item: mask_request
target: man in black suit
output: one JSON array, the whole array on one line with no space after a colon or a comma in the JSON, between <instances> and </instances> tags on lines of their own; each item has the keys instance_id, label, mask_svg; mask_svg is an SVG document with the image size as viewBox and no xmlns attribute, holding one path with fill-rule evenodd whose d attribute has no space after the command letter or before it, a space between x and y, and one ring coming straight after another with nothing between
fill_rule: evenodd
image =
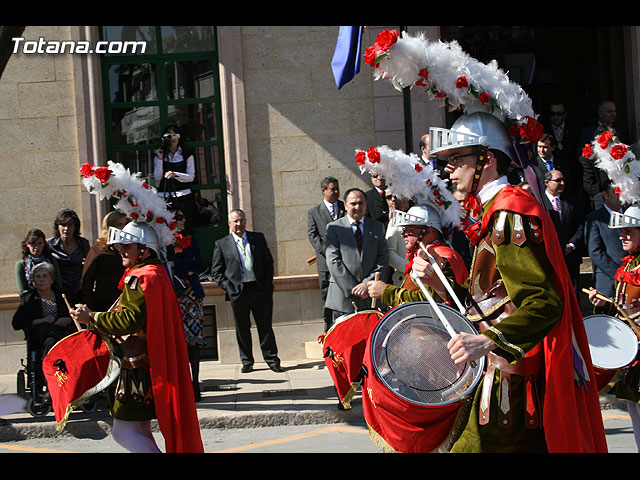
<instances>
[{"instance_id":1,"label":"man in black suit","mask_svg":"<svg viewBox=\"0 0 640 480\"><path fill-rule=\"evenodd\" d=\"M555 226L559 241L563 249L565 261L577 296L579 292L579 280L580 266L584 249L584 216L580 204L572 197L563 195L565 188L565 178L562 172L554 169L544 174L545 193L551 205L548 210Z\"/></svg>"},{"instance_id":2,"label":"man in black suit","mask_svg":"<svg viewBox=\"0 0 640 480\"><path fill-rule=\"evenodd\" d=\"M228 219L231 233L217 241L214 248L212 264L212 278L225 292L225 298L230 301L235 320L236 332L240 355L243 366L241 372L246 373L251 371L254 363L250 325L250 313L253 314L256 325L263 357L270 369L276 372L284 371L280 365L274 331L272 327L274 262L263 233L246 231L246 215L241 209L235 209L230 212Z\"/></svg>"},{"instance_id":3,"label":"man in black suit","mask_svg":"<svg viewBox=\"0 0 640 480\"><path fill-rule=\"evenodd\" d=\"M386 186L386 180L380 175L375 174L371 176L371 181L373 185L373 188L365 192L367 206L366 217L372 218L384 224L385 232L389 221L389 207L386 198L386 194L385 190Z\"/></svg>"},{"instance_id":4,"label":"man in black suit","mask_svg":"<svg viewBox=\"0 0 640 480\"><path fill-rule=\"evenodd\" d=\"M319 204L313 207L308 210L308 237L316 253L316 263L323 306L325 305L328 287L329 287L330 275L325 256L325 251L326 247L325 240L327 224L344 216L345 212L344 204L339 198L340 193L338 180L333 177L325 177L321 182L321 190L323 197L323 201ZM333 322L333 315L331 310L324 307L323 316L325 324L325 331L327 331Z\"/></svg>"},{"instance_id":5,"label":"man in black suit","mask_svg":"<svg viewBox=\"0 0 640 480\"><path fill-rule=\"evenodd\" d=\"M613 298L615 293L614 284L614 276L621 263L621 259L627 255L622 246L619 229L609 229L610 212L622 212L622 205L614 187L609 183L602 192L604 203L602 207L591 212L585 217L585 241L587 249L587 253L591 259L593 268L592 279L593 287L604 295Z\"/></svg>"}]
</instances>

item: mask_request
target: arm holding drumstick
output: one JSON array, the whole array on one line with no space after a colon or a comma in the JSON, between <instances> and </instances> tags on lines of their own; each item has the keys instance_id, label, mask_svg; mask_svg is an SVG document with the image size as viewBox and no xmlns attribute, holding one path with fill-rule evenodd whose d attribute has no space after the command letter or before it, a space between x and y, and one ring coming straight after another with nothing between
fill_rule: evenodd
<instances>
[{"instance_id":1,"label":"arm holding drumstick","mask_svg":"<svg viewBox=\"0 0 640 480\"><path fill-rule=\"evenodd\" d=\"M617 304L614 299L605 296L593 288L589 289L584 288L581 290L589 295L589 300L594 306L599 307L603 306L607 303L613 304L619 312L625 321L627 322L640 341L640 328L626 313L621 306Z\"/></svg>"}]
</instances>

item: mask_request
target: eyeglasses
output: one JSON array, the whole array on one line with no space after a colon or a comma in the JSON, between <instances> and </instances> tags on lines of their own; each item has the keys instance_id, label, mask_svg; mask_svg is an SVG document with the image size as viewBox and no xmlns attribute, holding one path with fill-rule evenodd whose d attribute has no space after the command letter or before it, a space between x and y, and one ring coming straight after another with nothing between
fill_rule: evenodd
<instances>
[{"instance_id":1,"label":"eyeglasses","mask_svg":"<svg viewBox=\"0 0 640 480\"><path fill-rule=\"evenodd\" d=\"M462 161L461 159L472 156L476 156L478 154L474 153L468 153L466 154L462 154L455 156L449 156L447 160L449 165L453 166L454 168L458 166Z\"/></svg>"},{"instance_id":2,"label":"eyeglasses","mask_svg":"<svg viewBox=\"0 0 640 480\"><path fill-rule=\"evenodd\" d=\"M557 179L552 179L548 180L551 181L559 183L564 183L565 181L565 179L563 178L559 178Z\"/></svg>"},{"instance_id":3,"label":"eyeglasses","mask_svg":"<svg viewBox=\"0 0 640 480\"><path fill-rule=\"evenodd\" d=\"M186 216L182 215L179 214L174 216L174 220L178 221L183 220L186 218L184 217Z\"/></svg>"},{"instance_id":4,"label":"eyeglasses","mask_svg":"<svg viewBox=\"0 0 640 480\"><path fill-rule=\"evenodd\" d=\"M415 227L409 226L403 226L401 230L401 234L403 235L418 236L420 233L419 228L418 231Z\"/></svg>"},{"instance_id":5,"label":"eyeglasses","mask_svg":"<svg viewBox=\"0 0 640 480\"><path fill-rule=\"evenodd\" d=\"M548 113L550 114L548 115L553 116L561 116L565 114L567 112L561 111L563 112L552 111Z\"/></svg>"}]
</instances>

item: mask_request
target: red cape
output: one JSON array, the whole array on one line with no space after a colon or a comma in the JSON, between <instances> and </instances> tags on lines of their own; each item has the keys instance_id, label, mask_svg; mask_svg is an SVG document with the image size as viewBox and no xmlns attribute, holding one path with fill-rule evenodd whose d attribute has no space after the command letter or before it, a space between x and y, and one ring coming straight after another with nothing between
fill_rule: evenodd
<instances>
[{"instance_id":1,"label":"red cape","mask_svg":"<svg viewBox=\"0 0 640 480\"><path fill-rule=\"evenodd\" d=\"M181 312L170 280L165 267L158 264L147 264L129 271L129 275L137 276L144 294L147 311L147 322L146 335L155 408L159 426L164 438L167 453L204 453L196 409Z\"/></svg>"},{"instance_id":2,"label":"red cape","mask_svg":"<svg viewBox=\"0 0 640 480\"><path fill-rule=\"evenodd\" d=\"M548 451L552 453L608 452L600 408L596 376L591 361L589 346L579 305L566 266L554 225L548 213L534 197L519 187L509 185L502 189L484 216L479 237L484 237L488 226L493 224L489 220L495 211L506 210L537 218L542 224L542 229L547 256L554 270L554 280L563 303L563 313L561 318L543 342L545 358L546 390L543 409L543 422ZM581 386L577 384L574 378L574 351L573 337L586 366L587 381Z\"/></svg>"}]
</instances>

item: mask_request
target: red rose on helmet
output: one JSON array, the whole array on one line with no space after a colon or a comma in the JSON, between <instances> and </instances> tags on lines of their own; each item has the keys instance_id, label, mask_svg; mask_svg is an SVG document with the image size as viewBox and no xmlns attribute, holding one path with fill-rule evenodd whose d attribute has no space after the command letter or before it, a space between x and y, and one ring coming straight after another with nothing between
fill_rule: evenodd
<instances>
[{"instance_id":1,"label":"red rose on helmet","mask_svg":"<svg viewBox=\"0 0 640 480\"><path fill-rule=\"evenodd\" d=\"M532 117L525 117L526 121L520 128L520 135L524 140L532 142L536 142L542 137L543 133L543 126Z\"/></svg>"},{"instance_id":2,"label":"red rose on helmet","mask_svg":"<svg viewBox=\"0 0 640 480\"><path fill-rule=\"evenodd\" d=\"M94 173L92 164L88 162L87 162L82 165L81 170L80 172L83 177L87 178L93 175Z\"/></svg>"},{"instance_id":3,"label":"red rose on helmet","mask_svg":"<svg viewBox=\"0 0 640 480\"><path fill-rule=\"evenodd\" d=\"M479 101L483 104L490 102L491 98L489 94L485 93L483 93L479 95Z\"/></svg>"},{"instance_id":4,"label":"red rose on helmet","mask_svg":"<svg viewBox=\"0 0 640 480\"><path fill-rule=\"evenodd\" d=\"M367 155L371 163L380 163L380 155L378 151L375 147L370 147L367 151Z\"/></svg>"},{"instance_id":5,"label":"red rose on helmet","mask_svg":"<svg viewBox=\"0 0 640 480\"><path fill-rule=\"evenodd\" d=\"M598 138L597 141L602 149L605 149L607 146L612 137L612 133L608 131L604 131Z\"/></svg>"},{"instance_id":6,"label":"red rose on helmet","mask_svg":"<svg viewBox=\"0 0 640 480\"><path fill-rule=\"evenodd\" d=\"M590 158L593 154L593 150L590 144L585 144L582 151L582 156L585 158Z\"/></svg>"},{"instance_id":7,"label":"red rose on helmet","mask_svg":"<svg viewBox=\"0 0 640 480\"><path fill-rule=\"evenodd\" d=\"M368 47L365 50L364 57L365 63L373 67L377 67L377 65L375 61L377 57L376 52L376 45Z\"/></svg>"},{"instance_id":8,"label":"red rose on helmet","mask_svg":"<svg viewBox=\"0 0 640 480\"><path fill-rule=\"evenodd\" d=\"M456 82L456 87L461 89L462 88L466 88L470 85L469 84L465 76L463 75L458 78Z\"/></svg>"},{"instance_id":9,"label":"red rose on helmet","mask_svg":"<svg viewBox=\"0 0 640 480\"><path fill-rule=\"evenodd\" d=\"M394 45L397 41L399 34L397 30L382 30L378 35L376 39L375 44L380 52L385 52Z\"/></svg>"},{"instance_id":10,"label":"red rose on helmet","mask_svg":"<svg viewBox=\"0 0 640 480\"><path fill-rule=\"evenodd\" d=\"M356 153L355 157L357 165L363 166L366 160L366 156L365 152L361 151L357 153Z\"/></svg>"},{"instance_id":11,"label":"red rose on helmet","mask_svg":"<svg viewBox=\"0 0 640 480\"><path fill-rule=\"evenodd\" d=\"M96 169L95 170L95 175L102 184L106 183L109 179L111 174L111 171L106 167L101 167Z\"/></svg>"},{"instance_id":12,"label":"red rose on helmet","mask_svg":"<svg viewBox=\"0 0 640 480\"><path fill-rule=\"evenodd\" d=\"M621 159L625 156L627 152L627 147L623 144L617 144L612 147L609 152L612 158L616 160L620 160Z\"/></svg>"}]
</instances>

